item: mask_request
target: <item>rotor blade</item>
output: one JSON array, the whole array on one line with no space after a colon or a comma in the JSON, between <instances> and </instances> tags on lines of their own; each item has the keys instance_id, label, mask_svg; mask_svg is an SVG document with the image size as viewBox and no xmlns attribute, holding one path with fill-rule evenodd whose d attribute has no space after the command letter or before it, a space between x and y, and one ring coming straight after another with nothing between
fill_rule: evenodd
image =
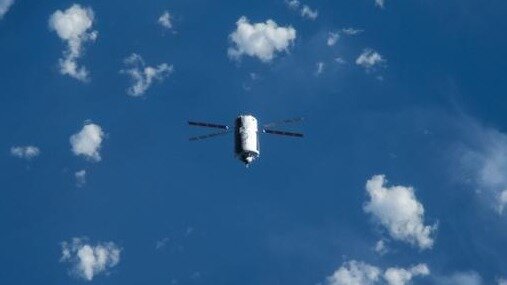
<instances>
[{"instance_id":1,"label":"rotor blade","mask_svg":"<svg viewBox=\"0 0 507 285\"><path fill-rule=\"evenodd\" d=\"M192 126L206 127L213 128L223 129L228 130L229 128L229 126L225 125L211 123L199 122L192 121L188 121L188 124Z\"/></svg>"},{"instance_id":2,"label":"rotor blade","mask_svg":"<svg viewBox=\"0 0 507 285\"><path fill-rule=\"evenodd\" d=\"M205 135L197 136L189 138L189 141L196 141L205 139L210 138L221 135L228 133L228 130L224 130L226 131L216 132L218 133L213 133Z\"/></svg>"},{"instance_id":3,"label":"rotor blade","mask_svg":"<svg viewBox=\"0 0 507 285\"><path fill-rule=\"evenodd\" d=\"M275 122L272 122L264 125L264 127L271 127L283 124L295 123L303 121L305 119L302 117L297 117L295 118L287 119Z\"/></svg>"},{"instance_id":4,"label":"rotor blade","mask_svg":"<svg viewBox=\"0 0 507 285\"><path fill-rule=\"evenodd\" d=\"M301 133L292 132L282 131L275 130L269 129L264 129L263 132L266 133L270 134L281 135L295 137L302 137L305 136Z\"/></svg>"}]
</instances>

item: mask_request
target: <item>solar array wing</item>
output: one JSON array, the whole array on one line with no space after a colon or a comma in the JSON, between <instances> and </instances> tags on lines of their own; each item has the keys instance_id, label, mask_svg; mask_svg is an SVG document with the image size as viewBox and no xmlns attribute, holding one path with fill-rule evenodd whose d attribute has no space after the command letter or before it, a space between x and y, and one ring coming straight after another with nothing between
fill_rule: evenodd
<instances>
[{"instance_id":1,"label":"solar array wing","mask_svg":"<svg viewBox=\"0 0 507 285\"><path fill-rule=\"evenodd\" d=\"M295 137L304 137L304 134L302 133L293 132L283 131L276 130L270 129L264 129L263 132L266 133L270 134L279 135Z\"/></svg>"}]
</instances>

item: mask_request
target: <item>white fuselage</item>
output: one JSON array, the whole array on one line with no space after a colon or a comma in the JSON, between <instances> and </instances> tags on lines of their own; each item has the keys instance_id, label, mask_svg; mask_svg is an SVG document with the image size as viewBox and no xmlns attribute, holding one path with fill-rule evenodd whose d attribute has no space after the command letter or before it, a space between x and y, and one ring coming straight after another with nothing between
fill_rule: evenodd
<instances>
[{"instance_id":1,"label":"white fuselage","mask_svg":"<svg viewBox=\"0 0 507 285\"><path fill-rule=\"evenodd\" d=\"M257 158L260 154L259 144L258 129L258 121L254 116L250 115L241 115L236 118L235 125L235 154L237 158L247 165Z\"/></svg>"}]
</instances>

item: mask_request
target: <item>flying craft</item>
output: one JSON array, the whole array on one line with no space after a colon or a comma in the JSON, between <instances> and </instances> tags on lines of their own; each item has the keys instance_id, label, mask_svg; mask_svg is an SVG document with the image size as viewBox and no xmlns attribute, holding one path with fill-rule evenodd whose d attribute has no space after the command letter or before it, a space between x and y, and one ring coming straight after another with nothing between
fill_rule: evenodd
<instances>
[{"instance_id":1,"label":"flying craft","mask_svg":"<svg viewBox=\"0 0 507 285\"><path fill-rule=\"evenodd\" d=\"M259 157L260 153L259 126L258 120L252 114L244 114L237 117L234 122L234 130L235 156L248 167L253 161ZM299 138L304 137L303 133L286 131L275 129L273 128L279 125L299 122L304 119L300 117L298 118L283 120L278 122L266 124L262 126L261 133ZM223 135L230 133L230 127L227 125L203 122L188 121L189 126L219 129L220 131L204 135L196 136L189 138L190 141L197 141Z\"/></svg>"}]
</instances>

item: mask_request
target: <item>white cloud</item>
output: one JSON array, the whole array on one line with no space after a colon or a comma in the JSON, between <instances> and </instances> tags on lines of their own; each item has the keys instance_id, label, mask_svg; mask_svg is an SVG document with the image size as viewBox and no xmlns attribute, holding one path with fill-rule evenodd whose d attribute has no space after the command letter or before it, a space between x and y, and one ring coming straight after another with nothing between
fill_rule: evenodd
<instances>
[{"instance_id":1,"label":"white cloud","mask_svg":"<svg viewBox=\"0 0 507 285\"><path fill-rule=\"evenodd\" d=\"M93 161L100 161L101 157L99 152L101 147L101 144L104 138L104 133L99 125L91 123L85 123L81 131L75 134L70 137L70 141L72 148L72 152L76 155L82 155L89 159Z\"/></svg>"},{"instance_id":2,"label":"white cloud","mask_svg":"<svg viewBox=\"0 0 507 285\"><path fill-rule=\"evenodd\" d=\"M499 280L498 278L498 285L507 285L507 279L500 278Z\"/></svg>"},{"instance_id":3,"label":"white cloud","mask_svg":"<svg viewBox=\"0 0 507 285\"><path fill-rule=\"evenodd\" d=\"M140 55L133 53L123 61L127 68L120 71L120 73L129 75L133 83L133 85L127 89L127 93L131 96L136 97L142 96L152 84L153 84L154 80L162 81L171 74L174 70L173 66L166 63L159 64L157 67L146 66L146 65L143 59Z\"/></svg>"},{"instance_id":4,"label":"white cloud","mask_svg":"<svg viewBox=\"0 0 507 285\"><path fill-rule=\"evenodd\" d=\"M387 182L384 175L376 175L366 182L366 190L370 199L364 206L364 211L372 215L380 224L386 228L393 239L403 241L417 246L421 249L430 249L433 245L434 241L430 234L436 230L436 225L428 226L424 226L424 210L423 206L416 198L412 187L397 186L387 187L383 184Z\"/></svg>"},{"instance_id":5,"label":"white cloud","mask_svg":"<svg viewBox=\"0 0 507 285\"><path fill-rule=\"evenodd\" d=\"M296 0L285 0L286 5L290 8L294 10L297 10L300 6L300 1Z\"/></svg>"},{"instance_id":6,"label":"white cloud","mask_svg":"<svg viewBox=\"0 0 507 285\"><path fill-rule=\"evenodd\" d=\"M155 248L158 250L163 248L172 240L168 237L165 237L160 240L156 241Z\"/></svg>"},{"instance_id":7,"label":"white cloud","mask_svg":"<svg viewBox=\"0 0 507 285\"><path fill-rule=\"evenodd\" d=\"M335 32L330 32L328 33L327 44L329 46L334 46L337 42L340 39L341 35L350 36L354 36L362 32L362 30L353 28L344 28L340 30Z\"/></svg>"},{"instance_id":8,"label":"white cloud","mask_svg":"<svg viewBox=\"0 0 507 285\"><path fill-rule=\"evenodd\" d=\"M298 0L284 0L285 4L292 10L297 11L299 11L301 17L306 18L311 20L315 20L318 16L318 12L317 10L313 10L307 5L302 5L301 7L301 2Z\"/></svg>"},{"instance_id":9,"label":"white cloud","mask_svg":"<svg viewBox=\"0 0 507 285\"><path fill-rule=\"evenodd\" d=\"M104 272L118 264L120 260L121 249L112 242L100 243L93 245L86 243L86 239L77 238L73 238L72 242L62 242L62 256L60 260L62 262L67 262L73 264L70 272L76 276L84 279L90 281L97 275Z\"/></svg>"},{"instance_id":10,"label":"white cloud","mask_svg":"<svg viewBox=\"0 0 507 285\"><path fill-rule=\"evenodd\" d=\"M377 7L384 8L385 6L385 0L375 0L375 4Z\"/></svg>"},{"instance_id":11,"label":"white cloud","mask_svg":"<svg viewBox=\"0 0 507 285\"><path fill-rule=\"evenodd\" d=\"M384 240L380 240L375 244L374 251L377 252L379 255L383 255L387 253L388 251L388 249Z\"/></svg>"},{"instance_id":12,"label":"white cloud","mask_svg":"<svg viewBox=\"0 0 507 285\"><path fill-rule=\"evenodd\" d=\"M324 62L317 62L316 67L316 72L315 72L317 76L323 73L325 65Z\"/></svg>"},{"instance_id":13,"label":"white cloud","mask_svg":"<svg viewBox=\"0 0 507 285\"><path fill-rule=\"evenodd\" d=\"M395 267L389 268L383 272L383 270L375 266L362 262L352 260L347 262L346 262L330 276L327 279L326 285L367 285L384 284L383 280L389 285L407 285L415 276L427 276L430 272L426 264L420 264L407 269Z\"/></svg>"},{"instance_id":14,"label":"white cloud","mask_svg":"<svg viewBox=\"0 0 507 285\"><path fill-rule=\"evenodd\" d=\"M342 59L344 58L338 57L334 59L335 62L341 65L348 63L345 61L347 60Z\"/></svg>"},{"instance_id":15,"label":"white cloud","mask_svg":"<svg viewBox=\"0 0 507 285\"><path fill-rule=\"evenodd\" d=\"M404 285L409 283L414 277L419 276L427 276L430 272L426 264L419 264L408 269L393 267L395 268L389 268L385 271L384 275L384 279L386 280L389 285Z\"/></svg>"},{"instance_id":16,"label":"white cloud","mask_svg":"<svg viewBox=\"0 0 507 285\"><path fill-rule=\"evenodd\" d=\"M34 146L12 146L10 150L11 155L12 155L19 158L30 159L35 157L39 155L40 151L38 147Z\"/></svg>"},{"instance_id":17,"label":"white cloud","mask_svg":"<svg viewBox=\"0 0 507 285\"><path fill-rule=\"evenodd\" d=\"M257 58L264 62L270 62L275 56L275 52L287 52L290 45L292 44L296 37L296 30L290 26L284 27L280 27L272 20L268 20L264 23L258 23L250 24L248 19L243 16L236 23L237 27L235 31L229 35L229 37L234 46L228 49L228 54L231 59L238 60L244 55L246 55Z\"/></svg>"},{"instance_id":18,"label":"white cloud","mask_svg":"<svg viewBox=\"0 0 507 285\"><path fill-rule=\"evenodd\" d=\"M370 49L365 49L359 56L356 60L356 64L368 70L370 70L375 67L375 66L384 62L385 62L385 59L377 52Z\"/></svg>"},{"instance_id":19,"label":"white cloud","mask_svg":"<svg viewBox=\"0 0 507 285\"><path fill-rule=\"evenodd\" d=\"M445 276L436 278L437 283L435 284L444 285L481 285L483 284L481 276L476 272L472 271L468 272L462 272L454 273L453 275L449 276Z\"/></svg>"},{"instance_id":20,"label":"white cloud","mask_svg":"<svg viewBox=\"0 0 507 285\"><path fill-rule=\"evenodd\" d=\"M328 35L327 41L327 45L330 46L334 46L336 44L340 37L339 33L335 33L331 32Z\"/></svg>"},{"instance_id":21,"label":"white cloud","mask_svg":"<svg viewBox=\"0 0 507 285\"><path fill-rule=\"evenodd\" d=\"M507 190L503 190L498 196L498 204L497 209L500 214L502 214L506 204L507 204Z\"/></svg>"},{"instance_id":22,"label":"white cloud","mask_svg":"<svg viewBox=\"0 0 507 285\"><path fill-rule=\"evenodd\" d=\"M463 172L460 176L465 176L485 199L488 203L492 204L499 214L502 214L507 203L507 171L507 135L494 129L484 127L475 122L470 122L463 125L467 133L471 135L471 140L465 144L460 143L456 148L456 153Z\"/></svg>"},{"instance_id":23,"label":"white cloud","mask_svg":"<svg viewBox=\"0 0 507 285\"><path fill-rule=\"evenodd\" d=\"M305 5L304 5L301 10L301 16L305 18L312 19L310 20L315 20L318 16L318 11L316 10L312 10L309 6Z\"/></svg>"},{"instance_id":24,"label":"white cloud","mask_svg":"<svg viewBox=\"0 0 507 285\"><path fill-rule=\"evenodd\" d=\"M0 21L3 17L9 10L14 3L14 0L0 0Z\"/></svg>"},{"instance_id":25,"label":"white cloud","mask_svg":"<svg viewBox=\"0 0 507 285\"><path fill-rule=\"evenodd\" d=\"M86 184L86 170L81 170L76 172L75 173L76 185L79 187L85 186L83 185Z\"/></svg>"},{"instance_id":26,"label":"white cloud","mask_svg":"<svg viewBox=\"0 0 507 285\"><path fill-rule=\"evenodd\" d=\"M85 81L88 79L88 70L83 66L79 67L77 61L82 56L83 50L83 44L87 42L92 42L96 40L98 33L97 31L91 31L94 20L94 14L92 8L84 8L77 4L75 4L63 12L58 10L52 14L49 20L49 27L56 32L61 39L67 43L68 48L64 53L64 57L59 60L61 74L68 75L78 80Z\"/></svg>"},{"instance_id":27,"label":"white cloud","mask_svg":"<svg viewBox=\"0 0 507 285\"><path fill-rule=\"evenodd\" d=\"M167 11L163 11L165 12L159 17L158 22L159 24L165 28L170 29L172 29L173 25L172 24L172 18L171 14Z\"/></svg>"},{"instance_id":28,"label":"white cloud","mask_svg":"<svg viewBox=\"0 0 507 285\"><path fill-rule=\"evenodd\" d=\"M342 33L346 35L353 36L359 34L363 32L363 30L349 27L350 28L344 28L342 29Z\"/></svg>"},{"instance_id":29,"label":"white cloud","mask_svg":"<svg viewBox=\"0 0 507 285\"><path fill-rule=\"evenodd\" d=\"M364 263L353 260L343 264L338 270L334 272L331 276L327 278L327 285L371 285L376 283L380 279L381 271L380 269L374 266Z\"/></svg>"}]
</instances>

